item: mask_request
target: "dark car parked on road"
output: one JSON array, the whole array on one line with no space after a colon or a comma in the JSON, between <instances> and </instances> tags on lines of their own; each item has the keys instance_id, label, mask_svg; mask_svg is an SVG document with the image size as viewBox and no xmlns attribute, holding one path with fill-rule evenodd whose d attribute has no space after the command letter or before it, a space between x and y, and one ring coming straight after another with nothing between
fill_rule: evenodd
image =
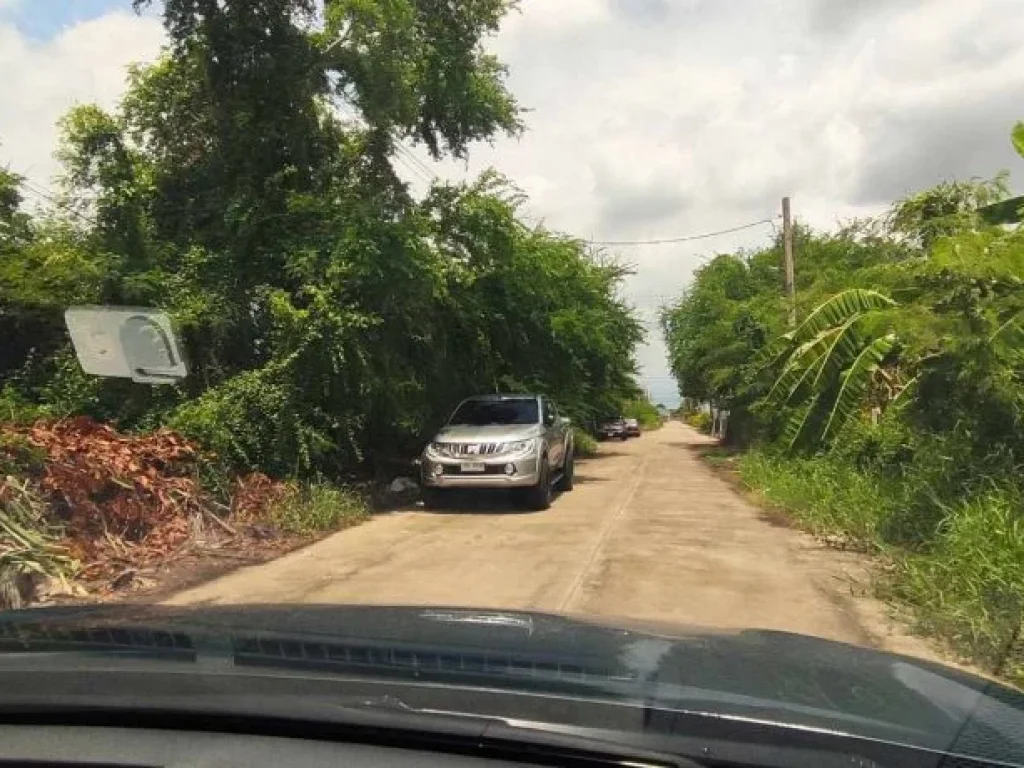
<instances>
[{"instance_id":1,"label":"dark car parked on road","mask_svg":"<svg viewBox=\"0 0 1024 768\"><path fill-rule=\"evenodd\" d=\"M599 439L616 439L625 440L628 438L625 419L619 418L608 419L602 422L599 427L597 435Z\"/></svg>"}]
</instances>

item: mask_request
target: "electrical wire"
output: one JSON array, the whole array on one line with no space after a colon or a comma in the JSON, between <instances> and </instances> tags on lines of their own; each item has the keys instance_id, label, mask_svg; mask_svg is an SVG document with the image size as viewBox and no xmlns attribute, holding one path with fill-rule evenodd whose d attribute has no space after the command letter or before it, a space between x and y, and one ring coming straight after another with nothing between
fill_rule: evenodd
<instances>
[{"instance_id":1,"label":"electrical wire","mask_svg":"<svg viewBox=\"0 0 1024 768\"><path fill-rule=\"evenodd\" d=\"M405 168L429 184L440 180L433 170L402 144L399 139L392 137L394 141L395 158L400 161L404 158L405 162L401 163ZM362 126L365 124L361 116L349 109L350 104L341 99L334 106L343 117Z\"/></svg>"},{"instance_id":2,"label":"electrical wire","mask_svg":"<svg viewBox=\"0 0 1024 768\"><path fill-rule=\"evenodd\" d=\"M94 226L98 225L96 219L85 214L68 204L61 201L52 194L46 191L40 189L22 177L19 182L21 186L55 206L71 214L77 218L85 222Z\"/></svg>"},{"instance_id":3,"label":"electrical wire","mask_svg":"<svg viewBox=\"0 0 1024 768\"><path fill-rule=\"evenodd\" d=\"M724 229L700 234L659 239L641 240L586 240L590 245L603 246L632 246L655 245L679 243L706 239L748 229L765 224L773 224L775 217L771 217Z\"/></svg>"},{"instance_id":4,"label":"electrical wire","mask_svg":"<svg viewBox=\"0 0 1024 768\"><path fill-rule=\"evenodd\" d=\"M397 162L405 169L418 178L428 184L432 183L437 177L432 178L406 160L404 156L400 154L395 154L393 159Z\"/></svg>"},{"instance_id":5,"label":"electrical wire","mask_svg":"<svg viewBox=\"0 0 1024 768\"><path fill-rule=\"evenodd\" d=\"M397 152L405 157L429 176L435 182L439 180L437 174L410 150L400 143L396 141L395 147Z\"/></svg>"}]
</instances>

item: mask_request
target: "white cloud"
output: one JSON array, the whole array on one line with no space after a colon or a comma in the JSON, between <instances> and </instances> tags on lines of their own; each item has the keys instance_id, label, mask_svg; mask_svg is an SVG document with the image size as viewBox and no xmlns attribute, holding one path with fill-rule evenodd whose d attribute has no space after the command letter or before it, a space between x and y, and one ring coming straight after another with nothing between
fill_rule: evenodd
<instances>
[{"instance_id":1,"label":"white cloud","mask_svg":"<svg viewBox=\"0 0 1024 768\"><path fill-rule=\"evenodd\" d=\"M557 0L557 2L538 3L534 2L525 3L504 21L502 38L499 45L516 46L521 35L534 39L538 34L543 35L551 34L563 35L570 31L577 33L593 26L607 23L611 18L611 11L608 0Z\"/></svg>"},{"instance_id":2,"label":"white cloud","mask_svg":"<svg viewBox=\"0 0 1024 768\"><path fill-rule=\"evenodd\" d=\"M493 46L511 67L511 86L529 112L526 136L476 149L469 165L471 173L492 164L520 181L531 194L528 216L584 237L615 240L662 237L715 230L776 213L782 195L792 195L796 216L819 227L832 227L842 219L880 212L893 197L952 176L988 176L1005 167L1020 168L1007 139L1013 119L1024 119L1024 19L1017 0L994 0L973 6L958 0L878 0L854 4L841 0L730 0L573 0L524 0L522 15L510 21ZM713 253L769 242L770 226L713 240L670 246L617 249L638 270L627 287L646 318L653 318L659 302L685 288L694 267ZM659 398L672 391L657 330L640 357L647 378ZM462 175L466 170L441 163L438 173Z\"/></svg>"},{"instance_id":3,"label":"white cloud","mask_svg":"<svg viewBox=\"0 0 1024 768\"><path fill-rule=\"evenodd\" d=\"M24 175L36 186L51 187L59 166L52 156L57 143L57 121L76 103L95 103L111 109L123 93L127 64L155 59L165 38L159 19L147 16L139 17L125 11L112 13L68 27L51 40L39 41L27 38L12 24L0 20L0 72L9 73L0 82L0 163Z\"/></svg>"}]
</instances>

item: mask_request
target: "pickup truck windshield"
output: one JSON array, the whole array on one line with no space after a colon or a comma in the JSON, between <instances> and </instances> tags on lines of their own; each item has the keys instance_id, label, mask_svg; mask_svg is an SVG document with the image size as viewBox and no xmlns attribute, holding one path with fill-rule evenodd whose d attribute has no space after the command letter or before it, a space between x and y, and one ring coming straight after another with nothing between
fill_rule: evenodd
<instances>
[{"instance_id":1,"label":"pickup truck windshield","mask_svg":"<svg viewBox=\"0 0 1024 768\"><path fill-rule=\"evenodd\" d=\"M494 424L506 425L519 424L533 424L539 422L538 402L534 399L518 399L514 400L491 401L487 400L469 400L460 405L450 420L450 425L473 425L478 426Z\"/></svg>"}]
</instances>

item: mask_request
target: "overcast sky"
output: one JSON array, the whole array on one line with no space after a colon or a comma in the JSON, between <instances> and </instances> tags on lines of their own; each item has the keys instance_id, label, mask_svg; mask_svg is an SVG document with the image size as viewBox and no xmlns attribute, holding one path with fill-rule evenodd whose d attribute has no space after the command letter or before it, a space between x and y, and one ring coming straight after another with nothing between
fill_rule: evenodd
<instances>
[{"instance_id":1,"label":"overcast sky","mask_svg":"<svg viewBox=\"0 0 1024 768\"><path fill-rule=\"evenodd\" d=\"M878 212L896 197L947 178L993 175L1003 168L1024 179L1007 137L1014 120L1024 119L1024 12L1019 0L687 0L525 0L491 45L510 66L510 86L528 112L525 136L476 147L468 164L430 164L437 175L462 177L492 165L514 179L531 197L524 216L586 239L609 240L668 238L716 230L776 215L782 195L790 194L798 219L826 228L847 217ZM122 91L126 64L154 59L164 39L158 18L131 14L129 0L0 0L0 161L38 185L52 185L55 121L72 104L89 100L111 107ZM658 306L685 288L694 267L713 253L765 244L773 231L766 225L729 236L685 244L613 249L637 269L626 291L646 319L653 320ZM675 401L656 326L650 341L640 354L644 380L657 400Z\"/></svg>"}]
</instances>

